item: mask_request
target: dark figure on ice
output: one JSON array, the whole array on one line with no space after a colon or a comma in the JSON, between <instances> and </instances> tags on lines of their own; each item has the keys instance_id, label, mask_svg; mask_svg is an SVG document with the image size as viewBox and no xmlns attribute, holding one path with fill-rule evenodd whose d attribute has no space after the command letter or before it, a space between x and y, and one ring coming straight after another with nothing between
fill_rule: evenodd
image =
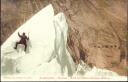
<instances>
[{"instance_id":1,"label":"dark figure on ice","mask_svg":"<svg viewBox=\"0 0 128 82\"><path fill-rule=\"evenodd\" d=\"M19 42L16 42L16 44L14 48L17 49L17 45L19 44L23 44L25 47L24 51L26 51L27 45L27 40L29 40L29 37L26 36L24 32L23 33L21 36L18 31L18 36L21 38Z\"/></svg>"}]
</instances>

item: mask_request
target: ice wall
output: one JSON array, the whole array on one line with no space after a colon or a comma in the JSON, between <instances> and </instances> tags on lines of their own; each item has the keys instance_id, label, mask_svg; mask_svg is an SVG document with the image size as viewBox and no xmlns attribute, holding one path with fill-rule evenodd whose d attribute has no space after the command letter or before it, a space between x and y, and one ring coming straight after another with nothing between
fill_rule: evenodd
<instances>
[{"instance_id":1,"label":"ice wall","mask_svg":"<svg viewBox=\"0 0 128 82\"><path fill-rule=\"evenodd\" d=\"M40 11L18 29L12 34L2 46L2 70L3 74L15 74L30 75L34 74L41 75L52 75L54 76L56 74L61 75L65 75L67 76L72 75L75 70L74 63L66 47L67 47L67 37L68 25L67 25L65 17L63 13L60 13L54 17L54 13L52 5L48 5L48 6ZM27 52L24 52L23 50L23 46L21 45L18 46L18 50L13 49L15 42L18 41L19 38L17 34L18 32L22 33L23 32L27 33L30 39L28 43L28 47ZM4 69L7 68L11 69L12 70Z\"/></svg>"}]
</instances>

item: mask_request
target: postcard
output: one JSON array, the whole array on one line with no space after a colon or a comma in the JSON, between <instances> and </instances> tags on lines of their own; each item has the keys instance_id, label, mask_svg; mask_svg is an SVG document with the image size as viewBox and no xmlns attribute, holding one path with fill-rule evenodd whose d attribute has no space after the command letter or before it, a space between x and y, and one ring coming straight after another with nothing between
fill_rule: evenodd
<instances>
[{"instance_id":1,"label":"postcard","mask_svg":"<svg viewBox=\"0 0 128 82\"><path fill-rule=\"evenodd\" d=\"M128 0L1 0L1 80L4 81L127 81L128 64L128 58L127 54L128 54L127 47L128 43L127 38L128 40L127 20L127 6Z\"/></svg>"}]
</instances>

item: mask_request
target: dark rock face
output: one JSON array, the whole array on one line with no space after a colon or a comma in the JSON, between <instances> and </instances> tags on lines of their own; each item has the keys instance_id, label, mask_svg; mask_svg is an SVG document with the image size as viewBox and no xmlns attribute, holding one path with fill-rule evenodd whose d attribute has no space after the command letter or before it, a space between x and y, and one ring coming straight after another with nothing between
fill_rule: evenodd
<instances>
[{"instance_id":1,"label":"dark rock face","mask_svg":"<svg viewBox=\"0 0 128 82\"><path fill-rule=\"evenodd\" d=\"M88 63L89 65L94 66L101 68L105 68L116 72L120 74L121 75L127 75L127 69L126 71L127 63L127 57L128 59L127 53L128 55L127 48L128 43L127 40L127 30L128 32L127 25L127 0L32 0L34 1L28 0L3 0L1 1L2 5L1 12L2 10L1 17L1 31L2 29L1 35L1 39L2 43L21 25L32 16L41 9L50 3L52 4L55 10L55 13L62 12L66 15L67 22L69 26L68 47L73 58L76 63L79 63L79 59L81 59Z\"/></svg>"}]
</instances>

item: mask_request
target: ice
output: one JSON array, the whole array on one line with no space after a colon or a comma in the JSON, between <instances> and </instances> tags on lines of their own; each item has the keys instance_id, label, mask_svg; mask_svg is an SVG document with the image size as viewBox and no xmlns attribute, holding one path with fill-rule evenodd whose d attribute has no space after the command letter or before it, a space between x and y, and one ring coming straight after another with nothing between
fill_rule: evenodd
<instances>
[{"instance_id":1,"label":"ice","mask_svg":"<svg viewBox=\"0 0 128 82\"><path fill-rule=\"evenodd\" d=\"M60 75L64 75L68 76L72 75L75 70L74 63L66 47L67 47L67 37L68 25L67 25L65 17L63 13L60 13L55 16L54 17L54 12L52 6L53 5L50 5L40 11L18 29L10 36L2 46L2 59L3 59L2 63L5 64L6 61L11 61L16 62L18 63L11 66L16 68L15 71L18 71L18 74L31 75L31 74L44 75L52 75L54 76L56 74ZM16 38L19 38L17 34L18 32L23 33L21 32L29 33L29 39L30 37L29 44L29 52L24 52L24 47L21 45L19 45L18 50L13 49L14 45L15 42L19 40ZM15 74L16 72L13 73L14 70L10 70L11 72L11 74ZM3 67L8 68L8 66L3 65ZM13 47L12 45L13 42ZM9 54L7 55L4 54ZM11 64L13 64L12 62ZM7 70L6 72L8 72Z\"/></svg>"},{"instance_id":2,"label":"ice","mask_svg":"<svg viewBox=\"0 0 128 82\"><path fill-rule=\"evenodd\" d=\"M42 62L46 62L52 53L54 49L54 41L55 35L53 23L54 15L53 9L52 5L49 5L43 9L36 14L29 20L15 31L4 43L1 47L2 54L1 52L2 63L4 63L4 61L9 60L4 56L6 56L5 53L9 55L11 60L13 60L13 57L18 56L17 59L21 65L21 67L23 63L24 67L20 69L22 69L22 71L26 71L30 70L34 67L41 63ZM29 46L28 44L29 52L24 54L26 55L21 58L22 52L24 52L23 50L19 52L17 50L13 49L14 47L14 43L19 40L19 38L17 34L19 31L20 33L24 32L28 34L29 33L30 42Z\"/></svg>"}]
</instances>

